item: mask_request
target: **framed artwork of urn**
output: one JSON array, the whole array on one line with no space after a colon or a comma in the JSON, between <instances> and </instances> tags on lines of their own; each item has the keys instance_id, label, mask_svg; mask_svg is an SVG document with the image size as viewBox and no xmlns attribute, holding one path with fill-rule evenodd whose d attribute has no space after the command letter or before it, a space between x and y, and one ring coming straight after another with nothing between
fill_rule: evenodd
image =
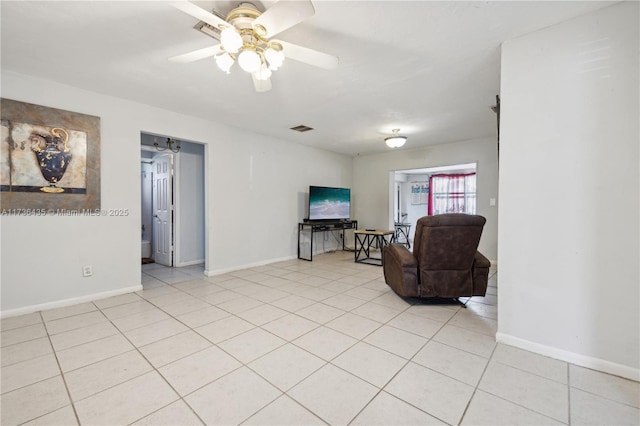
<instances>
[{"instance_id":1,"label":"framed artwork of urn","mask_svg":"<svg viewBox=\"0 0 640 426\"><path fill-rule=\"evenodd\" d=\"M70 211L95 211L100 209L100 118L93 116L2 98L0 102L1 146L0 169L0 206L3 212L10 211L33 211L55 213Z\"/></svg>"}]
</instances>

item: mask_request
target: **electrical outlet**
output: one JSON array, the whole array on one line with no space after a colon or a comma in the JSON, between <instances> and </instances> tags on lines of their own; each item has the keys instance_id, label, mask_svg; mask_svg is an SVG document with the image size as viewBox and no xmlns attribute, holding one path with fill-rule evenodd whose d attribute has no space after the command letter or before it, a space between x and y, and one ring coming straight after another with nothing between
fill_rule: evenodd
<instances>
[{"instance_id":1,"label":"electrical outlet","mask_svg":"<svg viewBox=\"0 0 640 426\"><path fill-rule=\"evenodd\" d=\"M83 271L83 275L84 277L88 277L92 276L93 272L92 271L92 266L88 265L87 266L83 266L82 271Z\"/></svg>"}]
</instances>

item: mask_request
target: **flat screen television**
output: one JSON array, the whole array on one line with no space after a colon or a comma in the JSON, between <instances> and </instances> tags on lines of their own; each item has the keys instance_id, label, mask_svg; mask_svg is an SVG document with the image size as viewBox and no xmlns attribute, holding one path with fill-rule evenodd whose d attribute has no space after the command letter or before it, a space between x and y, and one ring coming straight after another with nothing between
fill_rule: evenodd
<instances>
[{"instance_id":1,"label":"flat screen television","mask_svg":"<svg viewBox=\"0 0 640 426\"><path fill-rule=\"evenodd\" d=\"M350 188L341 188L314 186L309 186L309 221L324 220L345 220L350 219Z\"/></svg>"}]
</instances>

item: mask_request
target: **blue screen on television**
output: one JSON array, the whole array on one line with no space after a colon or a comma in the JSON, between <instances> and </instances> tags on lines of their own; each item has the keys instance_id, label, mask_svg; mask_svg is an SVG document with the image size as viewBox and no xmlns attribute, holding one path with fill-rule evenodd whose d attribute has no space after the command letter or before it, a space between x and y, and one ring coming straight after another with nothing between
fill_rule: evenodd
<instances>
[{"instance_id":1,"label":"blue screen on television","mask_svg":"<svg viewBox=\"0 0 640 426\"><path fill-rule=\"evenodd\" d=\"M329 220L350 219L350 189L346 188L336 188L330 187L310 186L309 191L309 220Z\"/></svg>"}]
</instances>

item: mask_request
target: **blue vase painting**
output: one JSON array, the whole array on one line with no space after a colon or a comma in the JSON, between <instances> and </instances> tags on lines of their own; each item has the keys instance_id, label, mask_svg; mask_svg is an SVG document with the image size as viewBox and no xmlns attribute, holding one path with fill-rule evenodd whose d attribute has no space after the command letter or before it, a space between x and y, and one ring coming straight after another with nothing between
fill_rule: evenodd
<instances>
[{"instance_id":1,"label":"blue vase painting","mask_svg":"<svg viewBox=\"0 0 640 426\"><path fill-rule=\"evenodd\" d=\"M50 135L35 132L31 134L31 139L34 143L31 148L35 154L43 177L49 182L49 186L40 187L41 191L49 193L60 193L65 191L56 185L63 177L72 158L72 155L67 144L69 137L68 132L61 128L53 128Z\"/></svg>"}]
</instances>

